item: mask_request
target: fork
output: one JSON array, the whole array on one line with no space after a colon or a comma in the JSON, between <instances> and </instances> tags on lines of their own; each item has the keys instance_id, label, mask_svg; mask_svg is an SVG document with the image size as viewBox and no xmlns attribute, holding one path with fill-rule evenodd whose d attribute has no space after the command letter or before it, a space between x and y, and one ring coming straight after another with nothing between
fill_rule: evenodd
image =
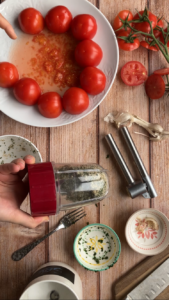
<instances>
[{"instance_id":1,"label":"fork","mask_svg":"<svg viewBox=\"0 0 169 300\"><path fill-rule=\"evenodd\" d=\"M67 228L68 227L74 224L79 220L85 216L86 216L86 214L83 209L84 208L80 208L76 209L62 217L60 221L59 220L59 225L53 230L47 234L43 237L31 243L16 251L12 254L12 260L17 261L21 260L24 257L33 249L43 241L50 236L55 232L61 229Z\"/></svg>"}]
</instances>

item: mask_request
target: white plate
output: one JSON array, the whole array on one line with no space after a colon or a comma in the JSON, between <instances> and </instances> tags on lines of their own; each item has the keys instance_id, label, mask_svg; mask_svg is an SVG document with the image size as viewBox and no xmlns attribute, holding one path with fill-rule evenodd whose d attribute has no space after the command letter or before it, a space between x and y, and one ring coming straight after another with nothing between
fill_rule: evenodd
<instances>
[{"instance_id":1,"label":"white plate","mask_svg":"<svg viewBox=\"0 0 169 300\"><path fill-rule=\"evenodd\" d=\"M148 208L150 209L144 209L137 211L131 216L127 222L125 229L125 233L126 239L130 247L137 252L146 255L155 255L162 252L163 251L168 247L169 243L169 221L165 215L161 212L152 208ZM141 226L146 218L153 219L158 225L158 229L155 230L154 228L146 227L144 230L140 231L138 230L141 223Z\"/></svg>"},{"instance_id":2,"label":"white plate","mask_svg":"<svg viewBox=\"0 0 169 300\"><path fill-rule=\"evenodd\" d=\"M23 137L15 135L3 135L5 136L0 136L0 164L9 163L15 159L19 158L23 158L27 155L33 155L35 158L35 162L38 163L42 162L42 158L40 153L36 146L31 142Z\"/></svg>"},{"instance_id":3,"label":"white plate","mask_svg":"<svg viewBox=\"0 0 169 300\"><path fill-rule=\"evenodd\" d=\"M22 33L18 26L16 21L19 14L22 10L28 7L33 7L40 11L45 16L48 10L57 5L64 5L72 12L73 17L79 14L91 14L96 18L98 29L96 35L93 39L95 42L99 44L103 51L103 58L98 68L102 70L105 74L107 79L105 90L100 94L96 96L89 96L90 102L88 109L79 115L71 115L64 112L56 119L49 119L42 117L36 108L23 105L14 100L12 90L0 88L0 108L3 113L15 120L28 125L43 127L56 127L72 123L84 117L94 110L102 101L106 96L112 85L116 75L119 59L119 52L116 38L111 25L105 17L96 7L86 0L46 0L7 0L0 5L0 13L7 18L14 28L19 39ZM14 42L6 35L4 31L0 30L0 39L1 43L0 50L0 61L9 61L9 55L10 49Z\"/></svg>"}]
</instances>

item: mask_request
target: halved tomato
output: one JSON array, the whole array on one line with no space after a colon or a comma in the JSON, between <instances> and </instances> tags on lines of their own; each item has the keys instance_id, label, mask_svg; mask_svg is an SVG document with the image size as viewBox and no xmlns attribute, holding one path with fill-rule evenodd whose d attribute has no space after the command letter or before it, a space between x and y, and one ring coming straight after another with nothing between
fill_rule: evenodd
<instances>
[{"instance_id":1,"label":"halved tomato","mask_svg":"<svg viewBox=\"0 0 169 300\"><path fill-rule=\"evenodd\" d=\"M132 61L128 62L122 67L121 72L121 77L123 81L126 85L132 86L136 86L141 84L145 82L148 76L147 75L147 71L143 64L137 61Z\"/></svg>"}]
</instances>

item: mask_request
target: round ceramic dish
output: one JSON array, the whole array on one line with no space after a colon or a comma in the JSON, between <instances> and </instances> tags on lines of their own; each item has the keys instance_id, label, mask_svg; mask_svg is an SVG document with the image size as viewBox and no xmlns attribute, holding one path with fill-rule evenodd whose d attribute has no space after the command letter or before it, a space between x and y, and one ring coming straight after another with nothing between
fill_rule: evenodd
<instances>
[{"instance_id":1,"label":"round ceramic dish","mask_svg":"<svg viewBox=\"0 0 169 300\"><path fill-rule=\"evenodd\" d=\"M74 242L73 248L75 256L78 262L85 268L92 271L102 271L108 269L114 265L117 261L119 257L121 250L121 246L120 241L116 233L109 227L103 224L92 224L83 228L77 235Z\"/></svg>"},{"instance_id":2,"label":"round ceramic dish","mask_svg":"<svg viewBox=\"0 0 169 300\"><path fill-rule=\"evenodd\" d=\"M130 247L137 252L146 255L155 255L161 252L166 249L169 243L169 221L165 215L159 211L152 208L148 208L150 209L145 209L135 212L129 219L126 225L125 232L126 239Z\"/></svg>"},{"instance_id":3,"label":"round ceramic dish","mask_svg":"<svg viewBox=\"0 0 169 300\"><path fill-rule=\"evenodd\" d=\"M22 158L26 156L27 155L33 155L35 158L36 163L42 162L42 158L40 153L36 146L28 140L20 136L14 135L3 135L5 136L0 136L0 164L7 163L8 163L17 158Z\"/></svg>"},{"instance_id":4,"label":"round ceramic dish","mask_svg":"<svg viewBox=\"0 0 169 300\"><path fill-rule=\"evenodd\" d=\"M22 104L15 100L12 92L8 89L0 88L0 103L1 111L13 119L22 123L33 126L44 127L56 127L72 123L83 118L93 111L103 100L109 91L114 81L117 71L119 59L119 50L115 34L110 23L106 18L93 4L86 0L50 0L46 1L42 0L6 0L0 6L0 11L8 20L14 28L18 38L15 42L7 36L4 30L0 30L0 39L2 42L0 48L0 61L9 61L13 44L19 43L20 39L23 37L23 33L20 29L16 21L20 12L28 7L33 7L41 12L43 16L53 7L59 5L65 6L69 9L73 16L73 17L79 14L91 14L96 19L98 28L97 32L93 39L102 48L103 54L103 58L98 67L100 69L105 73L107 80L105 90L101 93L95 96L89 95L90 103L88 108L83 113L76 115L72 115L64 112L57 118L52 119L43 117L34 106L27 106Z\"/></svg>"}]
</instances>

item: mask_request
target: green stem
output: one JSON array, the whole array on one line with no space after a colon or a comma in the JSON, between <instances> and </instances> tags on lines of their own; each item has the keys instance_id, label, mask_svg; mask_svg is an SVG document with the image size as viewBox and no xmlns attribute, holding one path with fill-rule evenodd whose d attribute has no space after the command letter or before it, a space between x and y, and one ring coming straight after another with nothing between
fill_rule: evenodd
<instances>
[{"instance_id":1,"label":"green stem","mask_svg":"<svg viewBox=\"0 0 169 300\"><path fill-rule=\"evenodd\" d=\"M154 37L152 25L149 19L148 18L147 16L147 21L149 24L151 29L151 33L147 33L140 31L138 31L129 24L128 23L128 27L134 32L138 34L141 34L148 37L153 39L158 46L163 55L168 63L169 63L169 55L168 51L167 44L163 45L165 44L161 45L162 43Z\"/></svg>"}]
</instances>

